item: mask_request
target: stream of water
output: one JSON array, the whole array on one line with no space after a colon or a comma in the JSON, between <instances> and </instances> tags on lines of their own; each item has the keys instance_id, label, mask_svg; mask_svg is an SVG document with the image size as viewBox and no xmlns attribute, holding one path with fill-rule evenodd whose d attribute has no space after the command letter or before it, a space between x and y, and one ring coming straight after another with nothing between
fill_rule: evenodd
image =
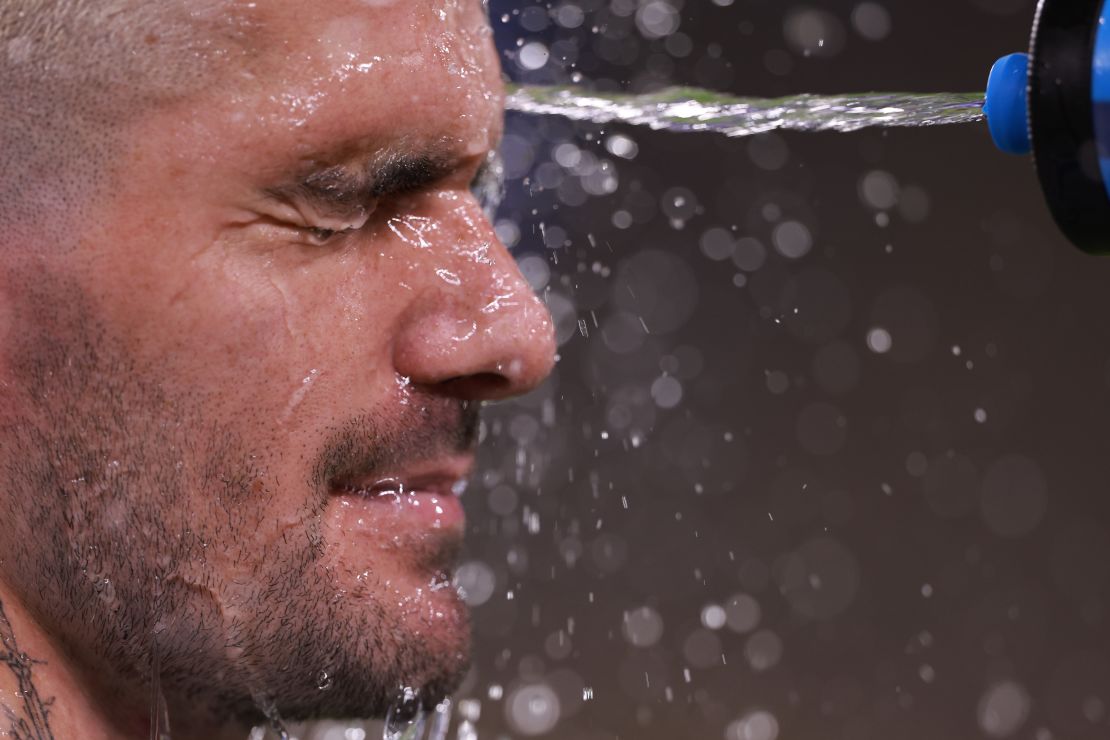
<instances>
[{"instance_id":1,"label":"stream of water","mask_svg":"<svg viewBox=\"0 0 1110 740\"><path fill-rule=\"evenodd\" d=\"M510 111L543 115L557 115L570 119L601 124L615 122L675 132L711 131L734 137L751 135L778 130L813 132L827 131L850 132L869 127L920 127L983 121L984 94L939 93L935 94L891 93L846 94L834 96L800 95L782 98L739 98L691 87L673 87L657 92L637 95L593 92L573 87L510 86L506 106Z\"/></svg>"}]
</instances>

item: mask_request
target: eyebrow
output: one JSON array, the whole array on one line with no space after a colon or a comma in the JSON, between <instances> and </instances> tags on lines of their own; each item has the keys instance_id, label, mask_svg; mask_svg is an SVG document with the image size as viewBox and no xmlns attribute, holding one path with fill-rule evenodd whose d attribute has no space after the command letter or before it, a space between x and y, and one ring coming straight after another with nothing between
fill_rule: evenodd
<instances>
[{"instance_id":1,"label":"eyebrow","mask_svg":"<svg viewBox=\"0 0 1110 740\"><path fill-rule=\"evenodd\" d=\"M304 174L290 184L268 189L272 196L305 200L324 216L345 216L367 208L375 198L417 191L443 179L457 168L457 162L441 152L403 153L396 152L377 156L360 170L342 165L329 166Z\"/></svg>"}]
</instances>

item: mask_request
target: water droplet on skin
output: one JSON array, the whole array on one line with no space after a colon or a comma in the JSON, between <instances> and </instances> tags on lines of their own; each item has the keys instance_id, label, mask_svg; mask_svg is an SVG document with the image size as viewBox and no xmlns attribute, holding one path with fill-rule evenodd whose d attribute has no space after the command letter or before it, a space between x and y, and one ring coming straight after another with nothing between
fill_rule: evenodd
<instances>
[{"instance_id":1,"label":"water droplet on skin","mask_svg":"<svg viewBox=\"0 0 1110 740\"><path fill-rule=\"evenodd\" d=\"M453 342L465 342L470 340L478 332L478 327L476 322L464 320L460 320L456 322L456 328L454 334L450 337Z\"/></svg>"},{"instance_id":2,"label":"water droplet on skin","mask_svg":"<svg viewBox=\"0 0 1110 740\"><path fill-rule=\"evenodd\" d=\"M427 239L425 235L435 231L438 227L437 223L430 218L417 216L392 217L387 224L391 231L405 243L418 248L425 249L432 245Z\"/></svg>"},{"instance_id":3,"label":"water droplet on skin","mask_svg":"<svg viewBox=\"0 0 1110 740\"><path fill-rule=\"evenodd\" d=\"M457 274L445 269L437 269L436 272L437 276L445 282L451 285L457 286L461 285L461 280Z\"/></svg>"},{"instance_id":4,"label":"water droplet on skin","mask_svg":"<svg viewBox=\"0 0 1110 740\"><path fill-rule=\"evenodd\" d=\"M293 390L282 417L285 422L295 411L310 391L321 372L319 369L311 368L299 382Z\"/></svg>"}]
</instances>

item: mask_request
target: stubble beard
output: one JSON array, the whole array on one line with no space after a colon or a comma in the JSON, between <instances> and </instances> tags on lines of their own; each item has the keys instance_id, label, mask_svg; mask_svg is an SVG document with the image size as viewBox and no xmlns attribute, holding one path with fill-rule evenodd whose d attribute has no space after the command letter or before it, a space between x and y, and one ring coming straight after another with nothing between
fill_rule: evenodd
<instances>
[{"instance_id":1,"label":"stubble beard","mask_svg":"<svg viewBox=\"0 0 1110 740\"><path fill-rule=\"evenodd\" d=\"M239 429L271 429L273 419L236 417L234 424L215 419L203 394L168 394L155 369L142 367L93 315L75 287L51 285L40 276L23 294L21 335L9 344L8 365L21 383L24 403L6 414L0 438L0 462L8 482L7 573L29 608L100 686L117 684L140 698L149 695L155 656L171 719L191 715L190 723L259 722L266 707L291 720L318 717L381 717L404 686L420 686L428 702L454 689L468 666L469 639L466 610L454 594L437 594L435 625L429 622L427 604L391 590L372 570L356 573L331 555L336 535L323 524L329 501L325 473L355 452L391 458L427 441L404 430L439 428L439 437L452 434L469 443L476 427L476 410L438 403L437 419L397 419L384 425L373 414L350 419L333 431L304 480L279 480L267 454L255 453ZM258 531L275 530L275 513L267 503L287 485L304 491L303 507L285 515L280 534L259 544ZM423 553L440 562L450 553ZM58 307L57 295L66 295L65 308Z\"/></svg>"}]
</instances>

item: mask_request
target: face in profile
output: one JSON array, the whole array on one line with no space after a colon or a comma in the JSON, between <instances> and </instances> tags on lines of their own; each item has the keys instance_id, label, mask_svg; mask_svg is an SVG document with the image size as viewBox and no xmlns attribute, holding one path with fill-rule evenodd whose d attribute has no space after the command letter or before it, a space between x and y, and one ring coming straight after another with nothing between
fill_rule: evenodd
<instances>
[{"instance_id":1,"label":"face in profile","mask_svg":"<svg viewBox=\"0 0 1110 740\"><path fill-rule=\"evenodd\" d=\"M429 700L451 690L467 666L469 625L449 574L465 528L457 492L470 471L481 402L528 391L550 372L553 350L550 319L498 241L470 188L501 135L502 97L499 67L482 7L477 0L344 0L322 3L278 0L243 9L237 54L208 89L134 117L114 161L111 185L97 191L69 246L11 265L3 275L5 345L1 460L9 483L9 522L0 556L10 588L97 685L145 700L155 664L172 716L253 721L267 705L287 717L381 715L403 686L422 688Z\"/></svg>"}]
</instances>

